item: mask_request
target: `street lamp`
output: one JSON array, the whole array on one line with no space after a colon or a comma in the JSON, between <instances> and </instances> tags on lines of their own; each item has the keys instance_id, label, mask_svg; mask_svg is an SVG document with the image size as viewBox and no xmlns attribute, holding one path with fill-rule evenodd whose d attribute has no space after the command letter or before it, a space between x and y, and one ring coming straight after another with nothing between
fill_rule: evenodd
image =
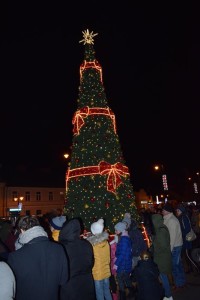
<instances>
[{"instance_id":1,"label":"street lamp","mask_svg":"<svg viewBox=\"0 0 200 300\"><path fill-rule=\"evenodd\" d=\"M22 197L16 197L15 196L14 201L17 202L18 206L18 214L20 210L21 212L22 206L22 202L24 198L25 197L20 196Z\"/></svg>"},{"instance_id":2,"label":"street lamp","mask_svg":"<svg viewBox=\"0 0 200 300\"><path fill-rule=\"evenodd\" d=\"M65 154L64 155L65 159L69 158L69 154L67 153Z\"/></svg>"}]
</instances>

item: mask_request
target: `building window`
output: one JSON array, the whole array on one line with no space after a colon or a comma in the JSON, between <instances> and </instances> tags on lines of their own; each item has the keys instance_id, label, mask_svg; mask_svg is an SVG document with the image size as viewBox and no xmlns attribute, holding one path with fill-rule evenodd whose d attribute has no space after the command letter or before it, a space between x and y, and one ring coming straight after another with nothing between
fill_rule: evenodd
<instances>
[{"instance_id":1,"label":"building window","mask_svg":"<svg viewBox=\"0 0 200 300\"><path fill-rule=\"evenodd\" d=\"M14 199L18 197L18 192L17 191L13 191L12 194L12 198L14 202L16 200Z\"/></svg>"},{"instance_id":2,"label":"building window","mask_svg":"<svg viewBox=\"0 0 200 300\"><path fill-rule=\"evenodd\" d=\"M30 210L26 210L26 216L30 216Z\"/></svg>"},{"instance_id":3,"label":"building window","mask_svg":"<svg viewBox=\"0 0 200 300\"><path fill-rule=\"evenodd\" d=\"M41 199L41 193L40 192L36 192L36 201L40 201Z\"/></svg>"},{"instance_id":4,"label":"building window","mask_svg":"<svg viewBox=\"0 0 200 300\"><path fill-rule=\"evenodd\" d=\"M65 194L62 192L60 192L60 200L64 202L63 203L65 202Z\"/></svg>"},{"instance_id":5,"label":"building window","mask_svg":"<svg viewBox=\"0 0 200 300\"><path fill-rule=\"evenodd\" d=\"M49 201L52 201L53 199L53 192L49 192Z\"/></svg>"},{"instance_id":6,"label":"building window","mask_svg":"<svg viewBox=\"0 0 200 300\"><path fill-rule=\"evenodd\" d=\"M25 192L25 201L30 201L30 192Z\"/></svg>"},{"instance_id":7,"label":"building window","mask_svg":"<svg viewBox=\"0 0 200 300\"><path fill-rule=\"evenodd\" d=\"M36 210L36 215L41 215L42 211L40 210Z\"/></svg>"}]
</instances>

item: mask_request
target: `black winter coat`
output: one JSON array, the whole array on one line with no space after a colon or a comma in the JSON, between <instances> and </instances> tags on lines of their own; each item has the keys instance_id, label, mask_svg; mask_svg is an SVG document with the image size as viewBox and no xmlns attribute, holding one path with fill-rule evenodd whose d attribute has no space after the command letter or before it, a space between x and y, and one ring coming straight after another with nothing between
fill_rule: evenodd
<instances>
[{"instance_id":1,"label":"black winter coat","mask_svg":"<svg viewBox=\"0 0 200 300\"><path fill-rule=\"evenodd\" d=\"M70 279L66 285L67 286L62 287L61 294L61 300L96 300L94 282L92 274L92 270L94 262L93 249L91 244L86 240L80 238L81 228L80 223L78 219L72 219L67 222L63 227L60 232L59 238L59 242L62 243L66 250L67 254L69 258L70 268Z\"/></svg>"},{"instance_id":2,"label":"black winter coat","mask_svg":"<svg viewBox=\"0 0 200 300\"><path fill-rule=\"evenodd\" d=\"M164 295L162 286L158 279L159 273L159 271L157 265L151 260L153 259L150 259L146 260L140 260L137 265L134 269L132 273L132 278L134 282L137 282L138 296L137 300L159 300L163 299Z\"/></svg>"},{"instance_id":3,"label":"black winter coat","mask_svg":"<svg viewBox=\"0 0 200 300\"><path fill-rule=\"evenodd\" d=\"M10 253L8 259L8 263L14 272L16 279L17 291L16 296L16 300L59 300L59 294L60 286L66 283L68 279L68 262L66 254L62 246L55 242L51 241L46 237L40 236L33 239L21 248L15 251Z\"/></svg>"}]
</instances>

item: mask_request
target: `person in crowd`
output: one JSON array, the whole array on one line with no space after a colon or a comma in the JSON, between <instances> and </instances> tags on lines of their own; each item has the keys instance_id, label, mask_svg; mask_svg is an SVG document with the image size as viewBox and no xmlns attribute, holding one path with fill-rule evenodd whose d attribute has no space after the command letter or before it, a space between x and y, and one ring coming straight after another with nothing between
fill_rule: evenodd
<instances>
[{"instance_id":1,"label":"person in crowd","mask_svg":"<svg viewBox=\"0 0 200 300\"><path fill-rule=\"evenodd\" d=\"M1 239L0 237L0 259L6 261L7 261L8 256L10 251L9 250L9 249L5 243L1 240Z\"/></svg>"},{"instance_id":2,"label":"person in crowd","mask_svg":"<svg viewBox=\"0 0 200 300\"><path fill-rule=\"evenodd\" d=\"M52 232L51 228L48 217L45 215L41 215L43 216L37 216L38 220L39 220L40 226L42 226L47 233L49 239L53 241L54 241L53 237L52 236Z\"/></svg>"},{"instance_id":3,"label":"person in crowd","mask_svg":"<svg viewBox=\"0 0 200 300\"><path fill-rule=\"evenodd\" d=\"M14 232L14 227L11 221L9 220L4 220L3 223L4 223L5 237L4 239L3 237L3 240L5 244L8 248L9 252L15 251L15 242L17 238L17 237Z\"/></svg>"},{"instance_id":4,"label":"person in crowd","mask_svg":"<svg viewBox=\"0 0 200 300\"><path fill-rule=\"evenodd\" d=\"M189 218L187 214L186 208L182 205L181 204L177 206L176 210L176 214L178 219L180 223L183 241L183 245L182 249L181 254L182 259L185 273L189 273L193 271L193 267L197 269L198 271L198 267L192 259L191 257L192 241L187 241L186 238L187 233L189 233L192 227L191 228L191 223Z\"/></svg>"},{"instance_id":5,"label":"person in crowd","mask_svg":"<svg viewBox=\"0 0 200 300\"><path fill-rule=\"evenodd\" d=\"M66 221L66 216L60 215L62 216L57 216L53 218L49 221L51 230L52 232L52 237L54 241L58 241L59 237L60 230L62 229L63 225Z\"/></svg>"},{"instance_id":6,"label":"person in crowd","mask_svg":"<svg viewBox=\"0 0 200 300\"><path fill-rule=\"evenodd\" d=\"M132 243L132 269L136 266L139 259L140 259L140 255L142 252L147 250L147 244L144 239L141 229L138 227L138 223L133 219L131 219L131 217L130 213L125 213L124 218L122 221L123 223L124 221L127 225L126 230L127 230Z\"/></svg>"},{"instance_id":7,"label":"person in crowd","mask_svg":"<svg viewBox=\"0 0 200 300\"><path fill-rule=\"evenodd\" d=\"M0 299L3 300L13 300L15 299L16 287L16 281L13 272L8 264L0 259Z\"/></svg>"},{"instance_id":8,"label":"person in crowd","mask_svg":"<svg viewBox=\"0 0 200 300\"><path fill-rule=\"evenodd\" d=\"M177 290L186 286L186 278L185 274L181 257L181 254L183 243L181 228L179 221L175 215L174 214L174 210L172 206L167 202L163 207L162 213L164 219L164 223L167 227L169 231L170 237L170 245L172 256L172 272L174 284L173 289Z\"/></svg>"},{"instance_id":9,"label":"person in crowd","mask_svg":"<svg viewBox=\"0 0 200 300\"><path fill-rule=\"evenodd\" d=\"M118 300L118 288L116 280L116 269L114 267L116 259L116 247L117 249L118 236L116 235L114 235L112 239L109 243L110 244L111 258L111 269L110 286L112 294L113 300Z\"/></svg>"},{"instance_id":10,"label":"person in crowd","mask_svg":"<svg viewBox=\"0 0 200 300\"><path fill-rule=\"evenodd\" d=\"M21 232L18 241L19 246L17 251L9 253L8 259L8 263L13 271L16 279L16 300L42 300L46 299L51 300L59 300L60 287L68 282L69 274L68 270L69 266L67 256L63 247L61 244L49 240L46 231L40 225L39 221L36 217L28 216L20 218L18 225Z\"/></svg>"},{"instance_id":11,"label":"person in crowd","mask_svg":"<svg viewBox=\"0 0 200 300\"><path fill-rule=\"evenodd\" d=\"M191 224L194 231L197 237L195 241L194 240L192 244L193 248L199 248L200 246L200 213L199 206L194 205L193 207L192 205L192 207Z\"/></svg>"},{"instance_id":12,"label":"person in crowd","mask_svg":"<svg viewBox=\"0 0 200 300\"><path fill-rule=\"evenodd\" d=\"M99 300L105 299L108 300L112 300L111 292L110 287L110 278L111 274L110 265L110 246L108 241L109 237L109 236L108 232L104 231L104 221L103 219L99 219L98 221L91 224L91 229L92 235L88 236L87 240L91 243L93 247L94 257L94 265L92 270L95 286L96 295L96 299Z\"/></svg>"},{"instance_id":13,"label":"person in crowd","mask_svg":"<svg viewBox=\"0 0 200 300\"><path fill-rule=\"evenodd\" d=\"M141 221L144 225L147 232L149 238L151 238L152 230L152 228L153 224L152 226L151 214L152 214L150 210L149 209L141 208L140 213Z\"/></svg>"},{"instance_id":14,"label":"person in crowd","mask_svg":"<svg viewBox=\"0 0 200 300\"><path fill-rule=\"evenodd\" d=\"M116 269L118 285L119 287L119 292L120 300L125 300L126 298L126 288L128 288L129 292L129 296L133 296L134 294L132 283L130 277L130 276L132 269L132 245L131 240L126 229L127 226L125 222L119 222L114 226L115 230L115 233L118 237L118 241L116 251L116 259L114 267L114 269Z\"/></svg>"},{"instance_id":15,"label":"person in crowd","mask_svg":"<svg viewBox=\"0 0 200 300\"><path fill-rule=\"evenodd\" d=\"M140 256L141 258L138 262L137 266L133 269L131 276L133 281L137 288L137 300L162 300L164 295L163 290L162 284L159 280L159 270L157 264L153 261L149 252L147 251L143 251Z\"/></svg>"},{"instance_id":16,"label":"person in crowd","mask_svg":"<svg viewBox=\"0 0 200 300\"><path fill-rule=\"evenodd\" d=\"M170 236L169 231L167 227L164 223L163 217L159 214L153 214L152 217L153 229L154 227L152 238L152 249L153 261L157 264L159 271L160 275L159 273L160 281L161 281L165 292L165 296L163 300L173 300L172 295L172 293L170 283L168 277L171 275L172 271L172 260L170 244Z\"/></svg>"},{"instance_id":17,"label":"person in crowd","mask_svg":"<svg viewBox=\"0 0 200 300\"><path fill-rule=\"evenodd\" d=\"M61 287L61 300L96 300L94 281L92 273L92 269L94 264L94 257L92 245L85 239L80 238L81 234L81 220L76 218L70 220L65 223L60 231L59 237L59 241L64 247L66 251L69 258L70 278L66 285Z\"/></svg>"}]
</instances>

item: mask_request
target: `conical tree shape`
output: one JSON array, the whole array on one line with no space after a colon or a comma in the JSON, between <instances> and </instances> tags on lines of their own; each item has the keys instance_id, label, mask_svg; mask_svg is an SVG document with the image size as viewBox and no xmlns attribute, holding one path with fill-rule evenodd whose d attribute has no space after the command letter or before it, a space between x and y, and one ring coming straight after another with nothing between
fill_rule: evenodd
<instances>
[{"instance_id":1,"label":"conical tree shape","mask_svg":"<svg viewBox=\"0 0 200 300\"><path fill-rule=\"evenodd\" d=\"M116 129L115 115L109 107L102 80L102 70L100 65L95 58L95 53L93 45L93 37L98 34L91 33L87 30L83 32L83 42L85 46L85 51L84 60L80 67L80 80L78 104L78 108L73 117L73 136L71 158L66 176L66 202L65 211L69 217L80 217L83 221L86 230L90 231L90 225L96 220L100 218L104 218L105 226L110 232L114 232L114 226L116 222L121 221L125 212L129 212L134 219L138 220L137 209L135 205L133 187L131 184L129 171L122 154L118 135Z\"/></svg>"}]
</instances>

